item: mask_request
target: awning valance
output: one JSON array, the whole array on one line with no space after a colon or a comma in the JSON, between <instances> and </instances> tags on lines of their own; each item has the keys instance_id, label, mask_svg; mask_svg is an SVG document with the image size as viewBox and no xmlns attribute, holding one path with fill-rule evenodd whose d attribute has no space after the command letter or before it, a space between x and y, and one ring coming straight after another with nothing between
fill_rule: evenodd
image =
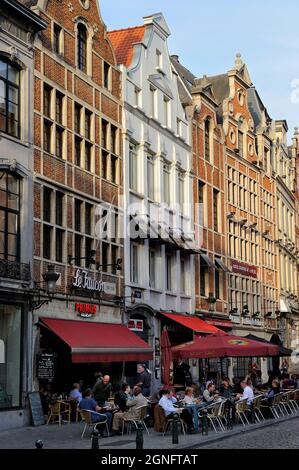
<instances>
[{"instance_id":1,"label":"awning valance","mask_svg":"<svg viewBox=\"0 0 299 470\"><path fill-rule=\"evenodd\" d=\"M139 337L131 331L125 325L87 322L57 319L41 318L42 324L45 325L65 342L71 349L73 363L104 362L137 361L150 360L153 356L153 351L151 347Z\"/></svg>"}]
</instances>

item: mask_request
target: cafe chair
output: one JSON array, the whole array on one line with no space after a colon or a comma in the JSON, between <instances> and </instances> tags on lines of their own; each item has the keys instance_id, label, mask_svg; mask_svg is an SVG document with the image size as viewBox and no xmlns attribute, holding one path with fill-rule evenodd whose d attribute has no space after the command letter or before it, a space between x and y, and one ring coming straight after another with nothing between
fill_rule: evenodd
<instances>
[{"instance_id":1,"label":"cafe chair","mask_svg":"<svg viewBox=\"0 0 299 470\"><path fill-rule=\"evenodd\" d=\"M69 403L62 401L57 401L49 404L50 413L47 422L47 426L50 422L54 423L58 423L60 427L64 421L69 424L70 424L71 420L71 407Z\"/></svg>"},{"instance_id":2,"label":"cafe chair","mask_svg":"<svg viewBox=\"0 0 299 470\"><path fill-rule=\"evenodd\" d=\"M84 425L83 431L81 435L81 439L83 439L85 432L87 428L92 427L94 431L95 430L98 430L99 425L100 426L105 426L107 434L109 437L108 417L104 414L102 414L97 412L84 409L79 411ZM94 423L93 421L92 423L92 414L105 418L103 421Z\"/></svg>"},{"instance_id":3,"label":"cafe chair","mask_svg":"<svg viewBox=\"0 0 299 470\"><path fill-rule=\"evenodd\" d=\"M236 413L239 419L244 427L245 427L247 423L249 426L249 422L245 413L249 411L249 409L246 398L237 402L236 403Z\"/></svg>"},{"instance_id":4,"label":"cafe chair","mask_svg":"<svg viewBox=\"0 0 299 470\"><path fill-rule=\"evenodd\" d=\"M263 395L259 395L255 397L252 402L253 404L255 416L255 421L259 423L260 422L265 420L261 410Z\"/></svg>"},{"instance_id":5,"label":"cafe chair","mask_svg":"<svg viewBox=\"0 0 299 470\"><path fill-rule=\"evenodd\" d=\"M139 417L132 418L134 417L124 417L122 423L122 435L124 434L124 430L125 424L128 424L128 435L131 431L131 427L133 423L134 425L136 430L138 427L136 423L141 422L144 429L147 433L149 436L149 431L147 427L145 421L146 416L147 418L148 409L148 405L144 406L137 407L136 406L135 411L137 411L139 415Z\"/></svg>"}]
</instances>

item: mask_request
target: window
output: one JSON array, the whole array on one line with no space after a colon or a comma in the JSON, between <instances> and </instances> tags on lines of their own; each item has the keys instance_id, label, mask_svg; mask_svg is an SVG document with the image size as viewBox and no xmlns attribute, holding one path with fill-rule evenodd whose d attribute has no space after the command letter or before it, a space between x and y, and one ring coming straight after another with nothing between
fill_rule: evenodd
<instances>
[{"instance_id":1,"label":"window","mask_svg":"<svg viewBox=\"0 0 299 470\"><path fill-rule=\"evenodd\" d=\"M213 207L214 225L214 230L215 232L219 232L219 193L220 195L219 191L214 189L213 192Z\"/></svg>"},{"instance_id":2,"label":"window","mask_svg":"<svg viewBox=\"0 0 299 470\"><path fill-rule=\"evenodd\" d=\"M109 150L108 149L108 122L104 120L102 120L102 133L101 140L102 148Z\"/></svg>"},{"instance_id":3,"label":"window","mask_svg":"<svg viewBox=\"0 0 299 470\"><path fill-rule=\"evenodd\" d=\"M138 163L137 150L136 145L130 143L129 148L129 155L130 175L130 189L137 191L138 191Z\"/></svg>"},{"instance_id":4,"label":"window","mask_svg":"<svg viewBox=\"0 0 299 470\"><path fill-rule=\"evenodd\" d=\"M152 118L156 118L156 89L152 87L150 87L150 115Z\"/></svg>"},{"instance_id":5,"label":"window","mask_svg":"<svg viewBox=\"0 0 299 470\"><path fill-rule=\"evenodd\" d=\"M163 124L167 127L171 126L170 125L170 100L165 96L164 95L163 105L164 109L163 110L164 115L163 119Z\"/></svg>"},{"instance_id":6,"label":"window","mask_svg":"<svg viewBox=\"0 0 299 470\"><path fill-rule=\"evenodd\" d=\"M105 62L104 63L104 87L109 90L110 88L110 70L111 68L109 64Z\"/></svg>"},{"instance_id":7,"label":"window","mask_svg":"<svg viewBox=\"0 0 299 470\"><path fill-rule=\"evenodd\" d=\"M210 162L211 158L210 153L210 138L211 124L210 119L206 119L205 121L204 130L204 136L205 134L204 143L204 150L205 160L209 162Z\"/></svg>"},{"instance_id":8,"label":"window","mask_svg":"<svg viewBox=\"0 0 299 470\"><path fill-rule=\"evenodd\" d=\"M205 207L205 186L206 186L203 182L199 181L198 184L198 193L199 213L199 224L202 228L204 226L205 218L204 219Z\"/></svg>"},{"instance_id":9,"label":"window","mask_svg":"<svg viewBox=\"0 0 299 470\"><path fill-rule=\"evenodd\" d=\"M56 24L54 24L53 37L53 51L58 54L62 53L61 52L61 39L62 31L61 27Z\"/></svg>"},{"instance_id":10,"label":"window","mask_svg":"<svg viewBox=\"0 0 299 470\"><path fill-rule=\"evenodd\" d=\"M135 105L136 107L140 107L140 102L141 90L139 88L135 87L134 90L135 101Z\"/></svg>"},{"instance_id":11,"label":"window","mask_svg":"<svg viewBox=\"0 0 299 470\"><path fill-rule=\"evenodd\" d=\"M111 165L111 181L114 183L118 182L117 181L117 157L113 156L111 156L111 161L110 159Z\"/></svg>"},{"instance_id":12,"label":"window","mask_svg":"<svg viewBox=\"0 0 299 470\"><path fill-rule=\"evenodd\" d=\"M90 238L86 237L85 240L85 266L86 268L90 268L90 261L91 257L92 245L93 240Z\"/></svg>"},{"instance_id":13,"label":"window","mask_svg":"<svg viewBox=\"0 0 299 470\"><path fill-rule=\"evenodd\" d=\"M82 243L83 237L79 235L75 235L75 261L77 266L81 266L82 264L82 260L79 258L82 258Z\"/></svg>"},{"instance_id":14,"label":"window","mask_svg":"<svg viewBox=\"0 0 299 470\"><path fill-rule=\"evenodd\" d=\"M82 202L79 200L75 199L75 229L76 231L81 232L81 214Z\"/></svg>"},{"instance_id":15,"label":"window","mask_svg":"<svg viewBox=\"0 0 299 470\"><path fill-rule=\"evenodd\" d=\"M81 166L81 144L82 140L80 138L76 137L75 138L75 163L77 166Z\"/></svg>"},{"instance_id":16,"label":"window","mask_svg":"<svg viewBox=\"0 0 299 470\"><path fill-rule=\"evenodd\" d=\"M91 140L91 121L92 113L86 110L85 113L85 138Z\"/></svg>"},{"instance_id":17,"label":"window","mask_svg":"<svg viewBox=\"0 0 299 470\"><path fill-rule=\"evenodd\" d=\"M61 93L57 92L56 93L56 120L59 124L63 124L63 97L64 97Z\"/></svg>"},{"instance_id":18,"label":"window","mask_svg":"<svg viewBox=\"0 0 299 470\"><path fill-rule=\"evenodd\" d=\"M59 192L56 192L56 225L63 226L63 204L64 194Z\"/></svg>"},{"instance_id":19,"label":"window","mask_svg":"<svg viewBox=\"0 0 299 470\"><path fill-rule=\"evenodd\" d=\"M131 282L136 284L138 283L139 275L138 277L139 272L138 265L138 245L134 244L132 244L131 247Z\"/></svg>"},{"instance_id":20,"label":"window","mask_svg":"<svg viewBox=\"0 0 299 470\"><path fill-rule=\"evenodd\" d=\"M111 273L115 275L117 274L117 268L116 264L118 257L118 247L114 245L111 245L111 265L112 263L111 269Z\"/></svg>"},{"instance_id":21,"label":"window","mask_svg":"<svg viewBox=\"0 0 299 470\"><path fill-rule=\"evenodd\" d=\"M0 380L1 384L0 405L0 409L19 407L21 404L21 344L22 318L22 311L21 306L5 304L0 304L0 322L1 340L4 344L5 356L5 361L0 361Z\"/></svg>"},{"instance_id":22,"label":"window","mask_svg":"<svg viewBox=\"0 0 299 470\"><path fill-rule=\"evenodd\" d=\"M87 33L86 28L83 24L79 24L77 34L78 38L77 45L77 60L78 68L82 71L86 73L87 57Z\"/></svg>"},{"instance_id":23,"label":"window","mask_svg":"<svg viewBox=\"0 0 299 470\"><path fill-rule=\"evenodd\" d=\"M160 51L158 50L156 50L156 68L157 68L161 70L162 68L162 55Z\"/></svg>"},{"instance_id":24,"label":"window","mask_svg":"<svg viewBox=\"0 0 299 470\"><path fill-rule=\"evenodd\" d=\"M238 143L239 155L243 157L243 150L244 144L243 146L244 136L243 132L239 131L238 132Z\"/></svg>"},{"instance_id":25,"label":"window","mask_svg":"<svg viewBox=\"0 0 299 470\"><path fill-rule=\"evenodd\" d=\"M52 227L48 225L43 225L43 257L46 259L50 260L51 258L51 249L52 231Z\"/></svg>"},{"instance_id":26,"label":"window","mask_svg":"<svg viewBox=\"0 0 299 470\"><path fill-rule=\"evenodd\" d=\"M107 272L108 270L108 262L109 250L109 246L108 244L103 242L102 245L102 268L103 272Z\"/></svg>"},{"instance_id":27,"label":"window","mask_svg":"<svg viewBox=\"0 0 299 470\"><path fill-rule=\"evenodd\" d=\"M168 164L164 164L163 169L163 174L164 192L164 203L168 204L169 206L170 202L170 168Z\"/></svg>"},{"instance_id":28,"label":"window","mask_svg":"<svg viewBox=\"0 0 299 470\"><path fill-rule=\"evenodd\" d=\"M89 235L91 235L91 229L92 211L92 205L91 205L87 203L85 205L85 233Z\"/></svg>"},{"instance_id":29,"label":"window","mask_svg":"<svg viewBox=\"0 0 299 470\"><path fill-rule=\"evenodd\" d=\"M112 153L117 154L117 128L115 126L111 126L111 140L110 144L111 150Z\"/></svg>"},{"instance_id":30,"label":"window","mask_svg":"<svg viewBox=\"0 0 299 470\"><path fill-rule=\"evenodd\" d=\"M20 256L20 251L19 246L20 238L19 227L20 193L20 180L8 172L1 172L0 175L0 256L2 259L19 262Z\"/></svg>"},{"instance_id":31,"label":"window","mask_svg":"<svg viewBox=\"0 0 299 470\"><path fill-rule=\"evenodd\" d=\"M180 205L181 214L183 211L184 201L185 197L184 192L184 174L185 173L179 172L178 177L178 201Z\"/></svg>"},{"instance_id":32,"label":"window","mask_svg":"<svg viewBox=\"0 0 299 470\"><path fill-rule=\"evenodd\" d=\"M92 146L90 144L86 143L85 144L85 168L87 171L91 171L91 152Z\"/></svg>"},{"instance_id":33,"label":"window","mask_svg":"<svg viewBox=\"0 0 299 470\"><path fill-rule=\"evenodd\" d=\"M102 160L101 158L102 164L102 178L107 179L109 178L107 178L108 164L107 166L109 156L108 153L102 150Z\"/></svg>"},{"instance_id":34,"label":"window","mask_svg":"<svg viewBox=\"0 0 299 470\"><path fill-rule=\"evenodd\" d=\"M63 129L57 126L56 127L56 156L59 158L63 158Z\"/></svg>"},{"instance_id":35,"label":"window","mask_svg":"<svg viewBox=\"0 0 299 470\"><path fill-rule=\"evenodd\" d=\"M51 223L51 205L52 195L53 191L49 188L45 187L43 189L43 221Z\"/></svg>"},{"instance_id":36,"label":"window","mask_svg":"<svg viewBox=\"0 0 299 470\"><path fill-rule=\"evenodd\" d=\"M186 272L185 259L181 259L180 265L181 267L180 277L181 285L181 292L182 294L186 293Z\"/></svg>"},{"instance_id":37,"label":"window","mask_svg":"<svg viewBox=\"0 0 299 470\"><path fill-rule=\"evenodd\" d=\"M60 229L56 229L56 246L55 244L56 252L56 261L59 262L63 262L63 254L64 250L63 249L63 245L64 231Z\"/></svg>"},{"instance_id":38,"label":"window","mask_svg":"<svg viewBox=\"0 0 299 470\"><path fill-rule=\"evenodd\" d=\"M45 153L46 152L51 153L51 139L52 127L52 123L49 121L45 119L44 122L44 135L43 133L44 140L43 145Z\"/></svg>"},{"instance_id":39,"label":"window","mask_svg":"<svg viewBox=\"0 0 299 470\"><path fill-rule=\"evenodd\" d=\"M147 172L148 192L148 197L153 200L155 199L155 179L154 162L153 158L150 156L148 156L147 159Z\"/></svg>"},{"instance_id":40,"label":"window","mask_svg":"<svg viewBox=\"0 0 299 470\"><path fill-rule=\"evenodd\" d=\"M82 107L75 103L75 120L74 124L75 132L78 134L80 134L81 126L81 113Z\"/></svg>"},{"instance_id":41,"label":"window","mask_svg":"<svg viewBox=\"0 0 299 470\"><path fill-rule=\"evenodd\" d=\"M155 288L156 286L156 254L155 249L150 249L149 252L149 283L150 287Z\"/></svg>"},{"instance_id":42,"label":"window","mask_svg":"<svg viewBox=\"0 0 299 470\"><path fill-rule=\"evenodd\" d=\"M206 284L206 280L208 272L207 271L207 267L205 266L201 263L200 270L200 294L202 297L206 297L207 288Z\"/></svg>"},{"instance_id":43,"label":"window","mask_svg":"<svg viewBox=\"0 0 299 470\"><path fill-rule=\"evenodd\" d=\"M215 296L217 300L220 299L220 274L218 269L215 269Z\"/></svg>"},{"instance_id":44,"label":"window","mask_svg":"<svg viewBox=\"0 0 299 470\"><path fill-rule=\"evenodd\" d=\"M51 98L52 88L44 84L44 91L43 98L44 104L43 102L44 108L44 115L50 118L51 116Z\"/></svg>"},{"instance_id":45,"label":"window","mask_svg":"<svg viewBox=\"0 0 299 470\"><path fill-rule=\"evenodd\" d=\"M16 67L9 62L7 62L0 58L0 130L15 137L19 137L19 110L20 75L19 68Z\"/></svg>"},{"instance_id":46,"label":"window","mask_svg":"<svg viewBox=\"0 0 299 470\"><path fill-rule=\"evenodd\" d=\"M166 253L166 290L170 292L171 290L172 292L172 257L170 253Z\"/></svg>"}]
</instances>

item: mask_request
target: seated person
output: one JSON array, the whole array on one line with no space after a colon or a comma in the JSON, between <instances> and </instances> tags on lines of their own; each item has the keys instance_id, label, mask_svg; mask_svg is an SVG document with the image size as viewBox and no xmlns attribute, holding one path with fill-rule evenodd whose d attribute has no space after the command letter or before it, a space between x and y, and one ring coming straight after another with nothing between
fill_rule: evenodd
<instances>
[{"instance_id":1,"label":"seated person","mask_svg":"<svg viewBox=\"0 0 299 470\"><path fill-rule=\"evenodd\" d=\"M140 407L148 406L148 400L142 395L142 391L140 387L136 386L134 388L134 399L128 399L126 403L128 410L124 412L120 411L114 414L113 419L112 429L115 434L120 434L120 428L122 424L124 418L131 418L136 420L140 419Z\"/></svg>"},{"instance_id":2,"label":"seated person","mask_svg":"<svg viewBox=\"0 0 299 470\"><path fill-rule=\"evenodd\" d=\"M94 398L100 406L104 406L105 402L107 402L111 392L112 392L112 385L110 382L110 377L109 375L105 375L104 377L97 382L96 383L92 390L92 391Z\"/></svg>"},{"instance_id":3,"label":"seated person","mask_svg":"<svg viewBox=\"0 0 299 470\"><path fill-rule=\"evenodd\" d=\"M212 382L211 382L207 385L207 389L204 391L203 396L203 401L206 403L211 404L219 399L219 395L215 394L215 384Z\"/></svg>"},{"instance_id":4,"label":"seated person","mask_svg":"<svg viewBox=\"0 0 299 470\"><path fill-rule=\"evenodd\" d=\"M241 387L243 391L243 393L237 395L237 399L243 400L247 400L247 404L250 404L254 398L254 393L252 387L249 385L251 381L242 381L241 383Z\"/></svg>"},{"instance_id":5,"label":"seated person","mask_svg":"<svg viewBox=\"0 0 299 470\"><path fill-rule=\"evenodd\" d=\"M76 400L79 404L82 399L82 394L80 390L80 384L78 383L74 383L73 386L73 388L70 393L69 398L72 400Z\"/></svg>"},{"instance_id":6,"label":"seated person","mask_svg":"<svg viewBox=\"0 0 299 470\"><path fill-rule=\"evenodd\" d=\"M193 433L194 429L192 417L191 413L187 410L182 410L173 406L178 401L172 396L172 392L166 389L161 391L161 398L159 402L160 407L164 409L166 419L173 419L174 414L180 414L181 418L183 419L187 426L187 433Z\"/></svg>"},{"instance_id":7,"label":"seated person","mask_svg":"<svg viewBox=\"0 0 299 470\"><path fill-rule=\"evenodd\" d=\"M230 383L230 379L228 377L224 377L222 383L222 384L220 387L220 394L223 398L231 400L232 398L233 400L233 388Z\"/></svg>"},{"instance_id":8,"label":"seated person","mask_svg":"<svg viewBox=\"0 0 299 470\"><path fill-rule=\"evenodd\" d=\"M269 405L270 407L273 399L273 398L275 395L280 393L280 384L279 380L273 380L272 382L272 386L270 390L266 393L265 398L269 399L268 400Z\"/></svg>"},{"instance_id":9,"label":"seated person","mask_svg":"<svg viewBox=\"0 0 299 470\"><path fill-rule=\"evenodd\" d=\"M127 407L127 402L131 390L129 385L127 383L123 383L121 386L119 391L117 391L116 390L114 403L118 410L122 412L126 411Z\"/></svg>"},{"instance_id":10,"label":"seated person","mask_svg":"<svg viewBox=\"0 0 299 470\"><path fill-rule=\"evenodd\" d=\"M182 400L185 405L188 405L197 404L200 402L198 398L197 400L194 396L193 388L189 387L187 387L185 391L185 396L183 400Z\"/></svg>"},{"instance_id":11,"label":"seated person","mask_svg":"<svg viewBox=\"0 0 299 470\"><path fill-rule=\"evenodd\" d=\"M99 423L105 421L107 416L109 430L111 428L112 414L109 412L102 412L102 409L92 397L92 394L91 389L88 389L83 392L83 397L79 404L79 408L82 410L86 410L91 411L91 415L91 421L94 423ZM99 431L103 437L104 435L104 427L99 427ZM104 416L100 416L96 414L97 413L100 413ZM93 412L97 412L95 413L92 413Z\"/></svg>"}]
</instances>

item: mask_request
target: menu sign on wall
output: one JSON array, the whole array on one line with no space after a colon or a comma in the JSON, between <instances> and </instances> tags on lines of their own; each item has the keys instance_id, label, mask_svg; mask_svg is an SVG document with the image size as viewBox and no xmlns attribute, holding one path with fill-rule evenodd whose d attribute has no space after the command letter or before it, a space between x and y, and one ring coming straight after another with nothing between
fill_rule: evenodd
<instances>
[{"instance_id":1,"label":"menu sign on wall","mask_svg":"<svg viewBox=\"0 0 299 470\"><path fill-rule=\"evenodd\" d=\"M232 272L235 273L248 277L254 278L257 279L258 275L258 268L254 266L243 263L237 261L233 261L232 264Z\"/></svg>"},{"instance_id":2,"label":"menu sign on wall","mask_svg":"<svg viewBox=\"0 0 299 470\"><path fill-rule=\"evenodd\" d=\"M37 356L37 378L40 380L45 380L49 382L53 382L55 378L55 354L53 353L42 353Z\"/></svg>"}]
</instances>

